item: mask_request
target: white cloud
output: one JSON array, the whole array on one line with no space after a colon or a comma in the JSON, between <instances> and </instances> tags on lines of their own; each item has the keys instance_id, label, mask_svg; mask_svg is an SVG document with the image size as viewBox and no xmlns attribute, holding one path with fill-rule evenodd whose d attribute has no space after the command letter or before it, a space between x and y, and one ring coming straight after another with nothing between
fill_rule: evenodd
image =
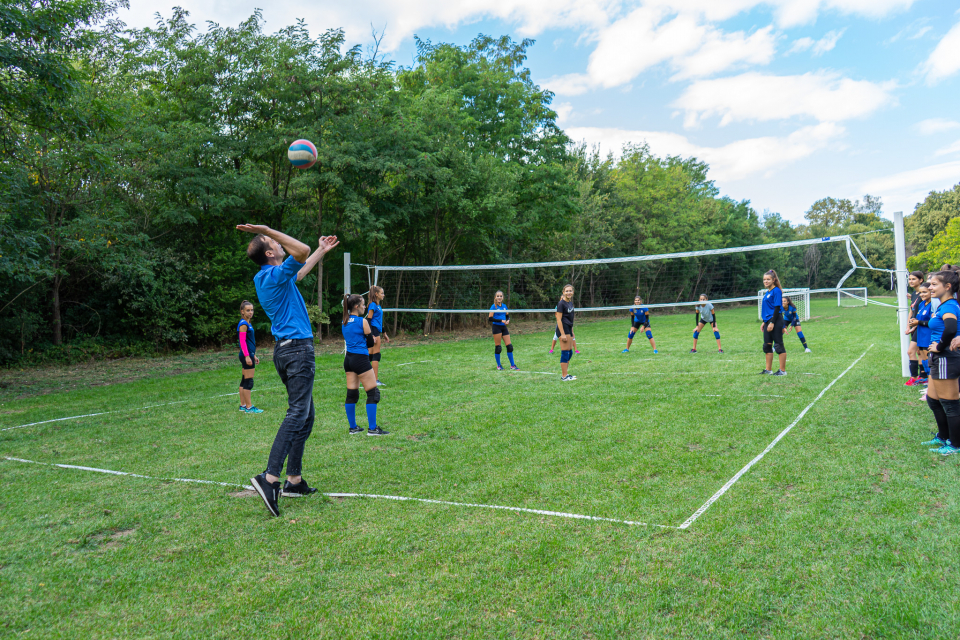
<instances>
[{"instance_id":1,"label":"white cloud","mask_svg":"<svg viewBox=\"0 0 960 640\"><path fill-rule=\"evenodd\" d=\"M649 143L652 152L661 156L676 155L686 157L695 157L710 164L711 178L721 181L735 181L758 175L768 175L781 168L829 146L844 134L844 127L831 123L825 123L802 128L785 137L763 137L740 140L720 147L708 147L697 145L682 135L670 132L636 131L611 128L577 127L567 129L566 133L575 141L585 140L589 144L599 144L603 153L612 152L618 156L625 143Z\"/></svg>"},{"instance_id":2,"label":"white cloud","mask_svg":"<svg viewBox=\"0 0 960 640\"><path fill-rule=\"evenodd\" d=\"M789 50L786 52L789 54L806 51L812 48L816 43L816 41L809 37L804 37L796 40Z\"/></svg>"},{"instance_id":3,"label":"white cloud","mask_svg":"<svg viewBox=\"0 0 960 640\"><path fill-rule=\"evenodd\" d=\"M928 84L933 84L955 73L960 70L960 23L956 23L941 40L923 65L923 69Z\"/></svg>"},{"instance_id":4,"label":"white cloud","mask_svg":"<svg viewBox=\"0 0 960 640\"><path fill-rule=\"evenodd\" d=\"M938 150L934 154L938 156L960 153L960 139L951 144ZM960 176L958 176L958 182L960 182Z\"/></svg>"},{"instance_id":5,"label":"white cloud","mask_svg":"<svg viewBox=\"0 0 960 640\"><path fill-rule=\"evenodd\" d=\"M813 23L822 11L835 11L846 14L856 14L874 18L883 17L895 12L909 9L916 0L647 0L647 4L667 7L674 11L700 15L706 20L713 22L723 21L760 6L768 7L773 10L778 26L789 27Z\"/></svg>"},{"instance_id":6,"label":"white cloud","mask_svg":"<svg viewBox=\"0 0 960 640\"><path fill-rule=\"evenodd\" d=\"M697 81L687 88L673 104L685 112L684 126L691 127L711 116L719 116L721 126L737 121L762 121L803 117L811 117L822 122L835 122L864 116L894 101L891 83L880 84L844 78L834 72L818 71L801 75L785 76L768 75L752 72L726 78Z\"/></svg>"},{"instance_id":7,"label":"white cloud","mask_svg":"<svg viewBox=\"0 0 960 640\"><path fill-rule=\"evenodd\" d=\"M744 32L726 33L716 30L710 30L699 50L674 62L679 71L673 76L674 80L708 76L743 64L764 65L772 61L776 50L776 36L769 26L747 36Z\"/></svg>"},{"instance_id":8,"label":"white cloud","mask_svg":"<svg viewBox=\"0 0 960 640\"><path fill-rule=\"evenodd\" d=\"M919 122L913 127L922 135L931 135L952 130L960 127L960 122L943 118L931 118Z\"/></svg>"},{"instance_id":9,"label":"white cloud","mask_svg":"<svg viewBox=\"0 0 960 640\"><path fill-rule=\"evenodd\" d=\"M559 124L569 119L573 112L574 108L570 103L565 102L553 105L553 109L557 114L556 122Z\"/></svg>"},{"instance_id":10,"label":"white cloud","mask_svg":"<svg viewBox=\"0 0 960 640\"><path fill-rule=\"evenodd\" d=\"M954 161L902 172L869 181L862 185L859 192L868 193L882 197L885 204L885 210L892 211L901 210L905 213L912 212L916 204L922 202L930 191L950 189L960 181L960 161Z\"/></svg>"},{"instance_id":11,"label":"white cloud","mask_svg":"<svg viewBox=\"0 0 960 640\"><path fill-rule=\"evenodd\" d=\"M846 29L829 31L824 37L819 40L814 40L808 37L797 39L787 53L795 53L810 50L814 56L820 56L834 48Z\"/></svg>"}]
</instances>

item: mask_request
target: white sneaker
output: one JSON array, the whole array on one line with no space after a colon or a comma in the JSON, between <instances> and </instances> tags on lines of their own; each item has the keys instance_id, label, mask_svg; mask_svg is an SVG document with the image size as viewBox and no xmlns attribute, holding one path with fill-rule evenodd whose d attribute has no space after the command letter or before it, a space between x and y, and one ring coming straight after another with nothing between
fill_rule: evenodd
<instances>
[{"instance_id":1,"label":"white sneaker","mask_svg":"<svg viewBox=\"0 0 960 640\"><path fill-rule=\"evenodd\" d=\"M811 353L812 352L810 348L805 348L805 352L807 353Z\"/></svg>"},{"instance_id":2,"label":"white sneaker","mask_svg":"<svg viewBox=\"0 0 960 640\"><path fill-rule=\"evenodd\" d=\"M572 381L577 379L576 376L571 375L567 374L569 375L563 376L561 377L561 381Z\"/></svg>"}]
</instances>

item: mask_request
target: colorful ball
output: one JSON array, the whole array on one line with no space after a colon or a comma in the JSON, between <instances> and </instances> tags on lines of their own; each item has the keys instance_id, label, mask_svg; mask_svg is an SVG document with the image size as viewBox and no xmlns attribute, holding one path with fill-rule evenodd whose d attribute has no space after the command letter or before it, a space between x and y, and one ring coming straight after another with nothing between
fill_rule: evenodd
<instances>
[{"instance_id":1,"label":"colorful ball","mask_svg":"<svg viewBox=\"0 0 960 640\"><path fill-rule=\"evenodd\" d=\"M316 163L318 155L317 149L313 143L303 138L292 143L288 150L288 158L293 167L300 169L306 169L311 167Z\"/></svg>"}]
</instances>

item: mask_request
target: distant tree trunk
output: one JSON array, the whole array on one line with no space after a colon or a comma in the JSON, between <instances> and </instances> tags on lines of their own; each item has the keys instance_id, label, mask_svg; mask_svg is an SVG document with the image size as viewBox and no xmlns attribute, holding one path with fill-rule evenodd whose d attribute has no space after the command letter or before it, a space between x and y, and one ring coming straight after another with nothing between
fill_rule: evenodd
<instances>
[{"instance_id":1,"label":"distant tree trunk","mask_svg":"<svg viewBox=\"0 0 960 640\"><path fill-rule=\"evenodd\" d=\"M440 273L439 271L432 271L431 291L428 305L428 309L433 309L435 303L439 281ZM429 334L431 330L431 325L433 318L433 314L428 311L425 319L423 331L425 335Z\"/></svg>"}]
</instances>

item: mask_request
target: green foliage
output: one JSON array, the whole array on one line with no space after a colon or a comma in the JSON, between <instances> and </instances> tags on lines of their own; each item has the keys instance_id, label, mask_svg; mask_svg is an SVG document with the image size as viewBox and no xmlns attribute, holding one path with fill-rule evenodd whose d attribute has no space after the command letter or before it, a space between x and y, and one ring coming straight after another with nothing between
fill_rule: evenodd
<instances>
[{"instance_id":1,"label":"green foliage","mask_svg":"<svg viewBox=\"0 0 960 640\"><path fill-rule=\"evenodd\" d=\"M928 246L933 238L944 231L950 221L960 215L960 183L951 189L940 192L932 191L923 202L918 204L914 212L905 218L905 232L908 246L914 253L920 253L928 250Z\"/></svg>"},{"instance_id":2,"label":"green foliage","mask_svg":"<svg viewBox=\"0 0 960 640\"><path fill-rule=\"evenodd\" d=\"M907 261L908 269L927 272L939 270L943 264L960 264L960 217L955 217L949 221L945 229L936 235L929 243L926 251L911 257Z\"/></svg>"}]
</instances>

